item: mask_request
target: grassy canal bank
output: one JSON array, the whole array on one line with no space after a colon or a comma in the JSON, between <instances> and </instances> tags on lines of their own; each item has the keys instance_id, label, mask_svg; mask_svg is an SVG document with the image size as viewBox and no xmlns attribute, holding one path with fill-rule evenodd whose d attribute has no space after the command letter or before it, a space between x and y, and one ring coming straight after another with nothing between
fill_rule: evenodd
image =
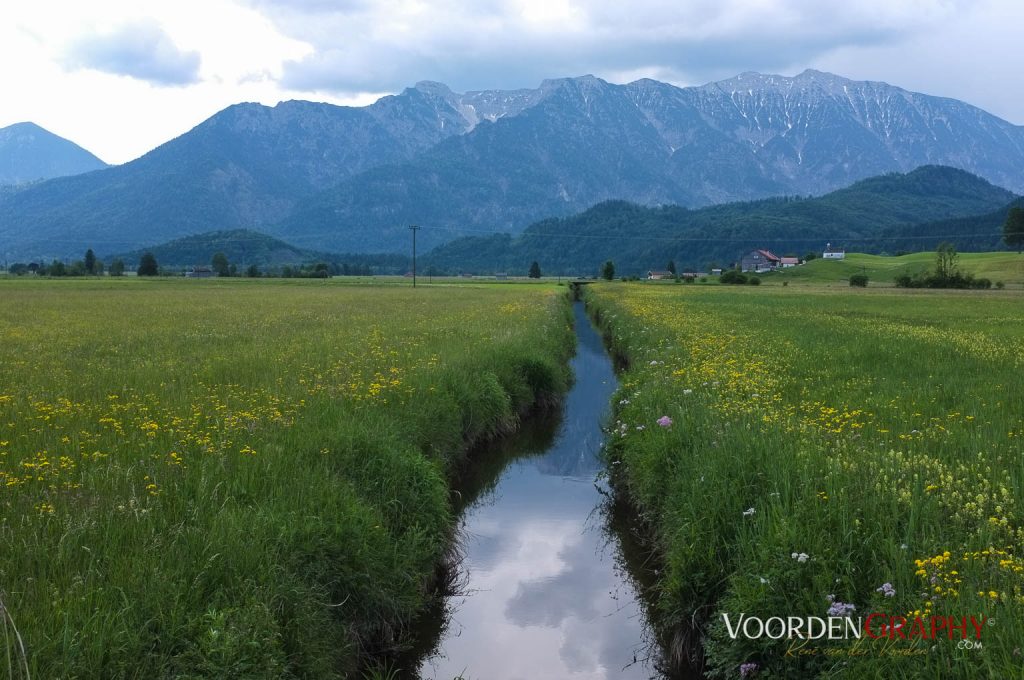
<instances>
[{"instance_id":1,"label":"grassy canal bank","mask_svg":"<svg viewBox=\"0 0 1024 680\"><path fill-rule=\"evenodd\" d=\"M515 428L520 415L566 390L573 337L566 289L554 286L348 287L330 281L130 280L0 281L0 586L8 672L14 677L182 678L187 677L351 677L363 663L401 639L405 627L428 600L435 568L450 546L452 527L449 481L470 444Z\"/></svg>"},{"instance_id":2,"label":"grassy canal bank","mask_svg":"<svg viewBox=\"0 0 1024 680\"><path fill-rule=\"evenodd\" d=\"M1024 513L1019 506L1024 480L1020 458L1024 432L1023 309L1016 294L783 289L612 284L587 287L585 298L613 350L627 359L608 448L614 487L640 511L659 562L657 620L672 653L702 655L710 677L856 677L861 678L1014 677L1020 673L1024 620ZM775 617L848 618L858 622L861 635L801 642L759 633L757 623ZM741 614L756 621L738 629Z\"/></svg>"}]
</instances>

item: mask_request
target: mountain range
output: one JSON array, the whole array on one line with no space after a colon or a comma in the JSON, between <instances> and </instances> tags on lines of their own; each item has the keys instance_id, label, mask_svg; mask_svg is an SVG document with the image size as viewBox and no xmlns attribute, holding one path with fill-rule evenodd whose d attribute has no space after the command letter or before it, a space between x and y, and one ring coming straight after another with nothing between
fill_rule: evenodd
<instances>
[{"instance_id":1,"label":"mountain range","mask_svg":"<svg viewBox=\"0 0 1024 680\"><path fill-rule=\"evenodd\" d=\"M30 122L24 122L0 128L0 185L16 185L59 177L84 173L108 167L103 161L81 147Z\"/></svg>"},{"instance_id":2,"label":"mountain range","mask_svg":"<svg viewBox=\"0 0 1024 680\"><path fill-rule=\"evenodd\" d=\"M260 230L306 249L358 252L405 250L409 224L421 224L424 249L479 231L518 233L537 220L571 215L607 200L624 200L647 206L676 204L690 208L783 195L820 195L867 177L933 163L961 168L1015 192L1024 191L1024 129L962 102L915 93L882 83L853 81L815 70L791 78L751 73L704 86L681 88L648 79L617 86L591 76L544 81L537 89L456 93L440 83L425 82L360 109L305 102L285 102L272 107L244 103L225 109L182 136L123 166L47 181L0 197L0 251L59 256L93 247L101 253L120 252L202 232L240 228Z\"/></svg>"}]
</instances>

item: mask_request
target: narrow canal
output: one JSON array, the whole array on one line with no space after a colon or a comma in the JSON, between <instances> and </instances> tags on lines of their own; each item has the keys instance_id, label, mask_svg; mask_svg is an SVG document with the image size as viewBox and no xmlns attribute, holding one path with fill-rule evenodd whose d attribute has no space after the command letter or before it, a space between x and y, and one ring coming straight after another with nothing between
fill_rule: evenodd
<instances>
[{"instance_id":1,"label":"narrow canal","mask_svg":"<svg viewBox=\"0 0 1024 680\"><path fill-rule=\"evenodd\" d=\"M487 453L478 470L460 486L465 505L461 521L460 594L449 597L425 634L427 649L419 650L419 678L464 679L615 678L649 678L657 676L653 661L647 658L652 647L645 616L608 508L607 487L601 477L602 425L617 384L614 367L580 302L574 308L578 347L571 364L576 380L559 415L532 422L517 435Z\"/></svg>"}]
</instances>

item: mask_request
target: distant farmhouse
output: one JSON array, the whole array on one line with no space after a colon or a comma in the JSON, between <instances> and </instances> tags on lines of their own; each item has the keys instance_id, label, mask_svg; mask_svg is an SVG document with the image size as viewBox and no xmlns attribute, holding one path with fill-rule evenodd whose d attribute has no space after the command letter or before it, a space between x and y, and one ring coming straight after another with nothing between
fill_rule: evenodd
<instances>
[{"instance_id":1,"label":"distant farmhouse","mask_svg":"<svg viewBox=\"0 0 1024 680\"><path fill-rule=\"evenodd\" d=\"M841 260L845 259L845 250L839 249L832 249L830 242L826 247L823 253L823 259Z\"/></svg>"},{"instance_id":2,"label":"distant farmhouse","mask_svg":"<svg viewBox=\"0 0 1024 680\"><path fill-rule=\"evenodd\" d=\"M762 272L773 271L781 267L782 263L782 259L767 250L759 249L751 251L742 257L740 261L740 268L742 272Z\"/></svg>"},{"instance_id":3,"label":"distant farmhouse","mask_svg":"<svg viewBox=\"0 0 1024 680\"><path fill-rule=\"evenodd\" d=\"M781 268L789 268L797 266L800 264L800 259L796 257L781 257Z\"/></svg>"},{"instance_id":4,"label":"distant farmhouse","mask_svg":"<svg viewBox=\"0 0 1024 680\"><path fill-rule=\"evenodd\" d=\"M211 267L198 265L193 267L185 273L185 278L210 278L214 276L214 273Z\"/></svg>"},{"instance_id":5,"label":"distant farmhouse","mask_svg":"<svg viewBox=\"0 0 1024 680\"><path fill-rule=\"evenodd\" d=\"M652 270L647 273L647 280L654 280L673 279L674 275L669 271L656 271Z\"/></svg>"}]
</instances>

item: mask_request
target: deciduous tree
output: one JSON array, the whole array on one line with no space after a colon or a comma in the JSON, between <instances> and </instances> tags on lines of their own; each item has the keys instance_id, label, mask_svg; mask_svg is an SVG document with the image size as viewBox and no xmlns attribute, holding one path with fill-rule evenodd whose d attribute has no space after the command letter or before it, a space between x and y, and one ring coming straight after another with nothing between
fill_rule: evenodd
<instances>
[{"instance_id":1,"label":"deciduous tree","mask_svg":"<svg viewBox=\"0 0 1024 680\"><path fill-rule=\"evenodd\" d=\"M958 255L955 246L948 242L943 242L938 246L936 256L936 275L942 280L949 280L955 277L958 272Z\"/></svg>"},{"instance_id":2,"label":"deciduous tree","mask_svg":"<svg viewBox=\"0 0 1024 680\"><path fill-rule=\"evenodd\" d=\"M217 276L222 277L230 276L230 266L227 256L222 252L218 252L213 255L211 262L212 269L216 272Z\"/></svg>"},{"instance_id":3,"label":"deciduous tree","mask_svg":"<svg viewBox=\"0 0 1024 680\"><path fill-rule=\"evenodd\" d=\"M147 251L141 256L137 272L137 276L157 276L159 272L158 262L152 253Z\"/></svg>"},{"instance_id":4,"label":"deciduous tree","mask_svg":"<svg viewBox=\"0 0 1024 680\"><path fill-rule=\"evenodd\" d=\"M1007 219L1004 225L1003 235L1004 241L1010 248L1016 248L1019 254L1024 248L1024 208L1020 207L1015 207L1010 209Z\"/></svg>"}]
</instances>

